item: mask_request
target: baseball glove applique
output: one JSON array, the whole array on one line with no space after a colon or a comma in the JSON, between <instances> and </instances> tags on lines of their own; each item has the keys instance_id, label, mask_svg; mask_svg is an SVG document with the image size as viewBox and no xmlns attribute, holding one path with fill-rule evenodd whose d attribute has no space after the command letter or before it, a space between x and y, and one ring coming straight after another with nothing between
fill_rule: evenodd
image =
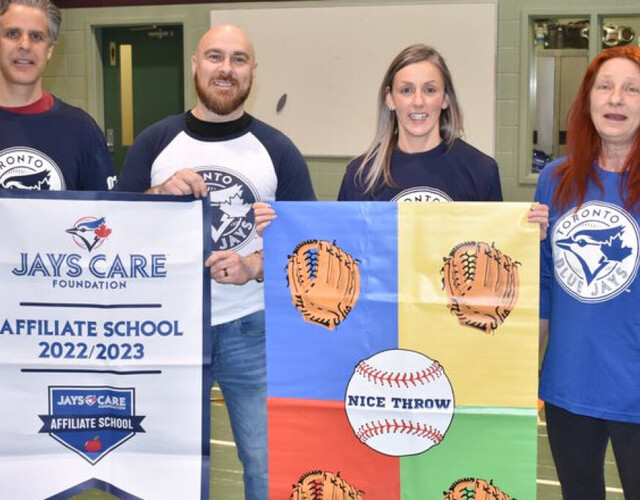
<instances>
[{"instance_id":1,"label":"baseball glove applique","mask_svg":"<svg viewBox=\"0 0 640 500\"><path fill-rule=\"evenodd\" d=\"M359 296L360 286L360 276L358 261L335 244L324 240L309 240L299 244L288 258L287 271L287 279L294 305L299 311L305 321L326 327L327 329L332 330L343 321L356 304Z\"/></svg>"},{"instance_id":2,"label":"baseball glove applique","mask_svg":"<svg viewBox=\"0 0 640 500\"><path fill-rule=\"evenodd\" d=\"M480 478L464 478L456 481L451 485L448 491L443 492L444 497L443 500L518 500L509 496L494 485L492 480L487 480Z\"/></svg>"},{"instance_id":3,"label":"baseball glove applique","mask_svg":"<svg viewBox=\"0 0 640 500\"><path fill-rule=\"evenodd\" d=\"M301 476L297 483L293 484L293 489L290 499L293 500L364 500L364 492L349 483L340 476L340 472L334 473L327 471L316 470L307 472Z\"/></svg>"},{"instance_id":4,"label":"baseball glove applique","mask_svg":"<svg viewBox=\"0 0 640 500\"><path fill-rule=\"evenodd\" d=\"M518 299L519 279L519 263L500 251L492 244L471 241L459 244L451 250L450 255L444 258L444 264L441 270L443 285L448 297L448 307L453 314L457 316L460 324L482 330L489 335L501 325L513 310Z\"/></svg>"}]
</instances>

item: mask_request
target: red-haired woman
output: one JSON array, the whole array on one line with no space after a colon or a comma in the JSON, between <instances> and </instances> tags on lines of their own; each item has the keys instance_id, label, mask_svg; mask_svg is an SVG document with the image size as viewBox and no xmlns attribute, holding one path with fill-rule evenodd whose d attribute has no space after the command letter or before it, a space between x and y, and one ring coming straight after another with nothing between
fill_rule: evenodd
<instances>
[{"instance_id":1,"label":"red-haired woman","mask_svg":"<svg viewBox=\"0 0 640 500\"><path fill-rule=\"evenodd\" d=\"M565 500L605 499L604 460L607 443L611 441L626 499L640 499L640 281L637 277L640 241L640 47L626 46L606 50L597 56L587 70L569 116L568 133L568 157L556 161L543 170L538 183L535 200L550 207L550 230L541 247L541 335L550 334L541 374L540 396L545 402L549 440Z\"/></svg>"}]
</instances>

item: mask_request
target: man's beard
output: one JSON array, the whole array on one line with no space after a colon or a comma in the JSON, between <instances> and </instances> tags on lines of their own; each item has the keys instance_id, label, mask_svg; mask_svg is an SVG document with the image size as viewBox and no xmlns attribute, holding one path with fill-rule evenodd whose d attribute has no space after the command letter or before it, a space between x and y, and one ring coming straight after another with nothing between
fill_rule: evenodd
<instances>
[{"instance_id":1,"label":"man's beard","mask_svg":"<svg viewBox=\"0 0 640 500\"><path fill-rule=\"evenodd\" d=\"M251 89L252 80L247 87L243 90L235 86L236 91L225 94L216 94L215 90L211 90L209 85L206 86L201 84L196 76L194 75L195 88L199 99L208 110L220 116L225 116L230 114L242 106L248 97ZM237 80L230 78L225 79L218 77L217 79L231 82L237 85Z\"/></svg>"}]
</instances>

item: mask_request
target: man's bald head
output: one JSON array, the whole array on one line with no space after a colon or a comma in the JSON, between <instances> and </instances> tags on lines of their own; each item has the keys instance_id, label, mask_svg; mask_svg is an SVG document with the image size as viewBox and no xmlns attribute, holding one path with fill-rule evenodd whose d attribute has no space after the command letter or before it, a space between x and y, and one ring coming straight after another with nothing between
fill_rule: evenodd
<instances>
[{"instance_id":1,"label":"man's bald head","mask_svg":"<svg viewBox=\"0 0 640 500\"><path fill-rule=\"evenodd\" d=\"M252 42L246 32L237 26L226 24L213 27L206 32L199 41L196 52L192 57L192 71L198 96L198 102L194 111L195 115L199 118L211 121L228 121L239 118L244 112L244 103L249 94L256 68L255 53Z\"/></svg>"},{"instance_id":2,"label":"man's bald head","mask_svg":"<svg viewBox=\"0 0 640 500\"><path fill-rule=\"evenodd\" d=\"M255 51L251 40L247 33L242 29L234 25L228 24L214 26L210 29L201 37L196 50L196 55L201 53L209 47L222 43L230 44L246 52L250 57L254 65L255 63Z\"/></svg>"}]
</instances>

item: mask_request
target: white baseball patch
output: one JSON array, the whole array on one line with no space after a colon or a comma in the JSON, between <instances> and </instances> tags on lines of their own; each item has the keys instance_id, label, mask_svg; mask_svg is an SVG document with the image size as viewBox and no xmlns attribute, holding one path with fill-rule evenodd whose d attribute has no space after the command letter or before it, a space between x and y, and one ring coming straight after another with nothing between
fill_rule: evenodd
<instances>
[{"instance_id":1,"label":"white baseball patch","mask_svg":"<svg viewBox=\"0 0 640 500\"><path fill-rule=\"evenodd\" d=\"M449 427L454 413L454 398L452 388L442 366L437 362L418 352L399 349L380 352L362 361L356 366L346 390L345 399L345 408L350 425L360 441L382 454L393 456L402 456L420 454L441 442Z\"/></svg>"},{"instance_id":2,"label":"white baseball patch","mask_svg":"<svg viewBox=\"0 0 640 500\"><path fill-rule=\"evenodd\" d=\"M428 186L417 186L402 191L393 197L391 201L400 202L449 202L454 201L445 192Z\"/></svg>"}]
</instances>

